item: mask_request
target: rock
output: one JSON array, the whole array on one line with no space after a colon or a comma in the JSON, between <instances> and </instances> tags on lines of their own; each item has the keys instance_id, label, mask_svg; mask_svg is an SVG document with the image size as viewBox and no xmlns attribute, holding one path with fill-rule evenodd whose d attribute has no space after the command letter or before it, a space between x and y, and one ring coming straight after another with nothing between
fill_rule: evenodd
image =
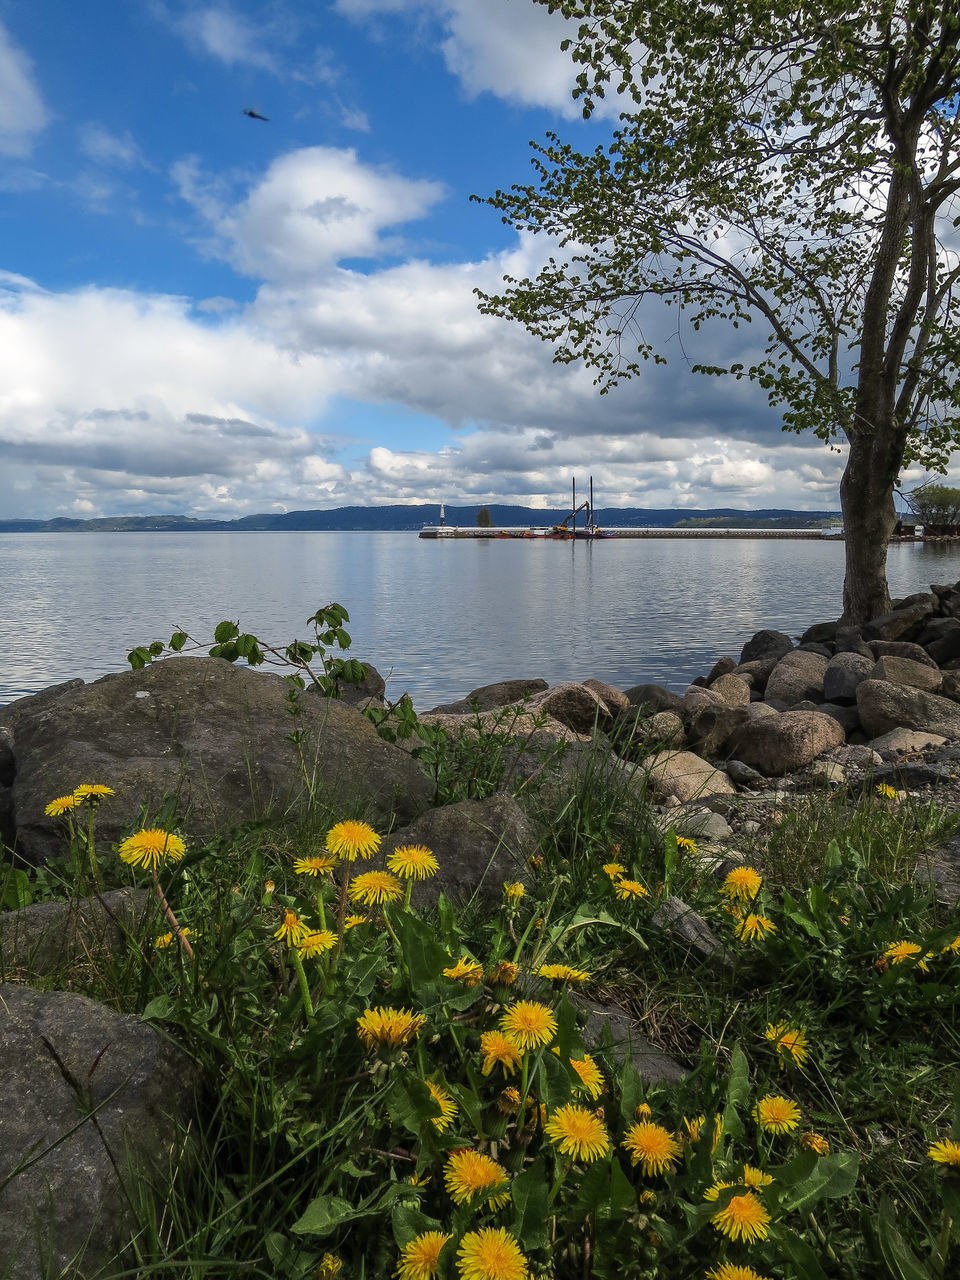
<instances>
[{"instance_id":1,"label":"rock","mask_svg":"<svg viewBox=\"0 0 960 1280\"><path fill-rule=\"evenodd\" d=\"M155 1028L74 993L38 991L5 982L0 1001L0 1089L6 1102L0 1117L0 1273L8 1280L38 1280L42 1277L93 1275L128 1244L132 1228L120 1178L129 1176L131 1160L149 1172L149 1180L162 1196L164 1180L181 1156L182 1137L193 1115L197 1078L191 1059Z\"/></svg>"},{"instance_id":2,"label":"rock","mask_svg":"<svg viewBox=\"0 0 960 1280\"><path fill-rule=\"evenodd\" d=\"M932 763L896 760L885 764L874 772L873 779L875 785L888 784L900 789L920 786L931 787L946 783L951 784L956 782L956 773L947 765Z\"/></svg>"},{"instance_id":3,"label":"rock","mask_svg":"<svg viewBox=\"0 0 960 1280\"><path fill-rule=\"evenodd\" d=\"M836 750L833 754L833 758L839 763L849 768L871 769L880 765L882 761L876 750L866 745L847 745Z\"/></svg>"},{"instance_id":4,"label":"rock","mask_svg":"<svg viewBox=\"0 0 960 1280\"><path fill-rule=\"evenodd\" d=\"M750 701L750 685L739 676L731 673L727 673L718 677L710 686L711 691L719 694L725 703L733 707L746 706Z\"/></svg>"},{"instance_id":5,"label":"rock","mask_svg":"<svg viewBox=\"0 0 960 1280\"><path fill-rule=\"evenodd\" d=\"M938 692L942 683L942 678L938 668L908 659L891 655L884 655L878 659L870 678L913 687L932 693Z\"/></svg>"},{"instance_id":6,"label":"rock","mask_svg":"<svg viewBox=\"0 0 960 1280\"><path fill-rule=\"evenodd\" d=\"M735 788L725 773L715 768L698 756L688 752L660 751L644 760L638 768L645 773L655 791L660 795L673 796L682 802L699 799L710 794L735 794Z\"/></svg>"},{"instance_id":7,"label":"rock","mask_svg":"<svg viewBox=\"0 0 960 1280\"><path fill-rule=\"evenodd\" d=\"M821 713L829 715L839 723L844 731L848 735L859 730L860 726L859 714L856 705L842 705L832 702L822 702L815 709Z\"/></svg>"},{"instance_id":8,"label":"rock","mask_svg":"<svg viewBox=\"0 0 960 1280\"><path fill-rule=\"evenodd\" d=\"M843 651L831 658L824 671L822 691L824 699L832 703L853 703L856 699L856 688L861 681L869 676L876 664L872 659L857 652Z\"/></svg>"},{"instance_id":9,"label":"rock","mask_svg":"<svg viewBox=\"0 0 960 1280\"><path fill-rule=\"evenodd\" d=\"M626 757L637 751L641 751L650 733L649 726L652 720L657 720L657 715L648 719L645 708L631 705L627 710L619 714L607 730L607 736L611 744L620 756ZM682 722L677 715L674 719L680 724L682 734ZM673 713L656 713L666 715Z\"/></svg>"},{"instance_id":10,"label":"rock","mask_svg":"<svg viewBox=\"0 0 960 1280\"><path fill-rule=\"evenodd\" d=\"M679 898L673 895L664 897L650 917L650 925L675 940L687 945L706 959L717 960L726 965L733 964L724 945L700 915Z\"/></svg>"},{"instance_id":11,"label":"rock","mask_svg":"<svg viewBox=\"0 0 960 1280\"><path fill-rule=\"evenodd\" d=\"M833 649L829 645L811 642L797 644L795 652L809 652L817 654L829 660L833 653Z\"/></svg>"},{"instance_id":12,"label":"rock","mask_svg":"<svg viewBox=\"0 0 960 1280\"><path fill-rule=\"evenodd\" d=\"M921 857L917 870L917 878L933 886L937 900L941 903L955 910L960 902L960 836L954 835L940 846L932 850L925 856Z\"/></svg>"},{"instance_id":13,"label":"rock","mask_svg":"<svg viewBox=\"0 0 960 1280\"><path fill-rule=\"evenodd\" d=\"M800 701L808 699L818 702L824 698L824 676L829 660L821 654L803 650L794 650L782 657L767 681L764 697L766 702L780 701L790 706Z\"/></svg>"},{"instance_id":14,"label":"rock","mask_svg":"<svg viewBox=\"0 0 960 1280\"><path fill-rule=\"evenodd\" d=\"M764 779L759 772L737 759L731 759L726 762L726 770L728 775L737 786L752 788L762 785Z\"/></svg>"},{"instance_id":15,"label":"rock","mask_svg":"<svg viewBox=\"0 0 960 1280\"><path fill-rule=\"evenodd\" d=\"M735 731L750 718L745 705L731 706L722 704L718 706L703 706L694 708L687 717L687 740L692 750L707 758L725 755L727 743Z\"/></svg>"},{"instance_id":16,"label":"rock","mask_svg":"<svg viewBox=\"0 0 960 1280\"><path fill-rule=\"evenodd\" d=\"M716 707L725 705L724 700L719 693L701 686L689 685L683 696L680 712L686 718L693 710L705 707Z\"/></svg>"},{"instance_id":17,"label":"rock","mask_svg":"<svg viewBox=\"0 0 960 1280\"><path fill-rule=\"evenodd\" d=\"M583 686L596 694L610 715L615 716L630 709L631 705L630 700L626 693L614 686L593 678L583 681Z\"/></svg>"},{"instance_id":18,"label":"rock","mask_svg":"<svg viewBox=\"0 0 960 1280\"><path fill-rule=\"evenodd\" d=\"M732 828L724 816L704 807L695 806L686 808L681 816L674 818L671 825L678 828L682 834L699 841L714 842L722 842L731 838L733 834Z\"/></svg>"},{"instance_id":19,"label":"rock","mask_svg":"<svg viewBox=\"0 0 960 1280\"><path fill-rule=\"evenodd\" d=\"M681 707L682 701L681 696L675 692L662 686L652 683L647 683L629 688L625 692L632 706L644 707L651 712L664 710L677 711Z\"/></svg>"},{"instance_id":20,"label":"rock","mask_svg":"<svg viewBox=\"0 0 960 1280\"><path fill-rule=\"evenodd\" d=\"M838 621L815 623L800 636L800 645L832 643L836 638L839 626Z\"/></svg>"},{"instance_id":21,"label":"rock","mask_svg":"<svg viewBox=\"0 0 960 1280\"><path fill-rule=\"evenodd\" d=\"M596 1003L576 992L569 996L575 1008L587 1017L582 1032L584 1042L595 1049L610 1045L618 1062L631 1061L641 1078L648 1083L678 1084L687 1077L687 1072L673 1059L658 1049L641 1034L627 1013L618 1006Z\"/></svg>"},{"instance_id":22,"label":"rock","mask_svg":"<svg viewBox=\"0 0 960 1280\"><path fill-rule=\"evenodd\" d=\"M727 674L735 670L737 664L736 660L728 656L724 656L717 660L706 677L706 682L708 687L712 685L720 676Z\"/></svg>"},{"instance_id":23,"label":"rock","mask_svg":"<svg viewBox=\"0 0 960 1280\"><path fill-rule=\"evenodd\" d=\"M947 671L942 674L941 686L940 691L941 695L955 701L960 701L960 674L956 671Z\"/></svg>"},{"instance_id":24,"label":"rock","mask_svg":"<svg viewBox=\"0 0 960 1280\"><path fill-rule=\"evenodd\" d=\"M365 678L357 684L342 683L340 687L340 701L346 705L362 709L368 706L383 706L386 686L385 681L375 667L370 664L365 664L367 671ZM315 696L321 696L312 687L309 691Z\"/></svg>"},{"instance_id":25,"label":"rock","mask_svg":"<svg viewBox=\"0 0 960 1280\"><path fill-rule=\"evenodd\" d=\"M740 760L768 776L782 776L808 766L818 755L844 744L844 733L837 721L819 711L787 711L775 717L752 721L741 728L734 736L729 745L732 753Z\"/></svg>"},{"instance_id":26,"label":"rock","mask_svg":"<svg viewBox=\"0 0 960 1280\"><path fill-rule=\"evenodd\" d=\"M937 597L931 593L917 598L911 597L913 602L870 621L862 629L863 639L867 641L874 640L896 640L911 639L922 629L923 625L933 614L937 605Z\"/></svg>"},{"instance_id":27,"label":"rock","mask_svg":"<svg viewBox=\"0 0 960 1280\"><path fill-rule=\"evenodd\" d=\"M833 760L818 759L810 767L810 776L833 787L840 786L846 782L846 772L843 765Z\"/></svg>"},{"instance_id":28,"label":"rock","mask_svg":"<svg viewBox=\"0 0 960 1280\"><path fill-rule=\"evenodd\" d=\"M296 720L288 710L288 686L281 677L207 658L176 657L66 691L52 702L21 700L0 713L0 722L12 727L16 772L12 796L20 854L34 863L63 852L62 822L44 815L45 804L83 782L104 782L117 792L100 807L97 830L103 849L131 829L145 804L155 814L165 797L175 797L177 819L191 836L201 839L273 812L304 811L311 802L300 759L288 736L298 725L306 733L302 745L308 774L322 788L323 800L347 811L361 806L375 822L408 821L431 805L432 787L416 762L404 751L382 740L365 716L336 700L304 695Z\"/></svg>"},{"instance_id":29,"label":"rock","mask_svg":"<svg viewBox=\"0 0 960 1280\"><path fill-rule=\"evenodd\" d=\"M950 617L933 619L918 638L928 655L938 666L942 667L960 658L960 619Z\"/></svg>"},{"instance_id":30,"label":"rock","mask_svg":"<svg viewBox=\"0 0 960 1280\"><path fill-rule=\"evenodd\" d=\"M895 728L873 739L868 745L877 756L888 758L892 755L903 755L922 751L927 748L942 746L948 741L946 737L926 731Z\"/></svg>"},{"instance_id":31,"label":"rock","mask_svg":"<svg viewBox=\"0 0 960 1280\"><path fill-rule=\"evenodd\" d=\"M933 668L937 665L921 645L905 641L893 641L875 640L870 642L869 649L876 660L886 656L907 658Z\"/></svg>"},{"instance_id":32,"label":"rock","mask_svg":"<svg viewBox=\"0 0 960 1280\"><path fill-rule=\"evenodd\" d=\"M656 748L663 747L682 747L685 742L685 733L683 720L676 713L668 711L661 711L652 716L646 722L644 730L644 738Z\"/></svg>"},{"instance_id":33,"label":"rock","mask_svg":"<svg viewBox=\"0 0 960 1280\"><path fill-rule=\"evenodd\" d=\"M383 839L379 848L383 859L400 845L423 844L434 852L440 865L439 874L427 880L415 882L412 898L414 905L422 907L434 904L442 890L453 902L467 901L476 893L488 900L501 898L505 882L525 879L529 875L530 859L539 849L539 841L531 820L517 801L503 793L481 800L468 800L429 811L408 826Z\"/></svg>"},{"instance_id":34,"label":"rock","mask_svg":"<svg viewBox=\"0 0 960 1280\"><path fill-rule=\"evenodd\" d=\"M946 698L904 685L896 685L886 681L868 679L860 684L857 691L857 704L861 722L868 738L875 738L895 728L907 728L928 731L950 739L960 737L960 705Z\"/></svg>"},{"instance_id":35,"label":"rock","mask_svg":"<svg viewBox=\"0 0 960 1280\"><path fill-rule=\"evenodd\" d=\"M748 680L752 689L761 693L765 688L770 675L775 668L779 659L775 656L759 659L740 664L734 672L741 677Z\"/></svg>"},{"instance_id":36,"label":"rock","mask_svg":"<svg viewBox=\"0 0 960 1280\"><path fill-rule=\"evenodd\" d=\"M740 665L762 659L773 657L779 659L792 650L794 646L790 637L781 632L773 630L762 630L755 633L751 639L744 645L740 657Z\"/></svg>"},{"instance_id":37,"label":"rock","mask_svg":"<svg viewBox=\"0 0 960 1280\"><path fill-rule=\"evenodd\" d=\"M605 730L613 724L613 718L596 692L582 684L574 682L564 682L534 696L527 703L527 708L533 715L546 714L577 733L591 735L598 729Z\"/></svg>"},{"instance_id":38,"label":"rock","mask_svg":"<svg viewBox=\"0 0 960 1280\"><path fill-rule=\"evenodd\" d=\"M116 954L129 945L130 936L137 934L146 919L156 916L160 933L157 899L145 890L125 888L106 892L101 896L81 899L71 903L54 901L29 905L20 909L0 912L0 973L9 976L13 971L35 975L55 973L66 965L81 960Z\"/></svg>"},{"instance_id":39,"label":"rock","mask_svg":"<svg viewBox=\"0 0 960 1280\"><path fill-rule=\"evenodd\" d=\"M475 710L482 712L520 702L527 696L546 691L549 687L548 683L539 677L531 679L512 679L478 687L456 702L435 707L431 712L445 714L467 714Z\"/></svg>"},{"instance_id":40,"label":"rock","mask_svg":"<svg viewBox=\"0 0 960 1280\"><path fill-rule=\"evenodd\" d=\"M746 709L749 721L752 721L776 716L781 713L772 706L762 701L760 702L752 702Z\"/></svg>"}]
</instances>

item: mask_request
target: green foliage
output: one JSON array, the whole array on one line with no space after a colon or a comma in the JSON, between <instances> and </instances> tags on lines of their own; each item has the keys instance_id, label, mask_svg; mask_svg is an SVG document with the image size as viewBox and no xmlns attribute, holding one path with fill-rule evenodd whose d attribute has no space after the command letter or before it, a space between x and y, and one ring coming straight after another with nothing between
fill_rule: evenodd
<instances>
[{"instance_id":1,"label":"green foliage","mask_svg":"<svg viewBox=\"0 0 960 1280\"><path fill-rule=\"evenodd\" d=\"M927 481L904 495L904 499L911 514L923 525L954 525L960 522L960 489Z\"/></svg>"},{"instance_id":2,"label":"green foliage","mask_svg":"<svg viewBox=\"0 0 960 1280\"><path fill-rule=\"evenodd\" d=\"M489 507L483 506L478 509L477 516L477 526L483 528L488 528L492 526L492 516Z\"/></svg>"}]
</instances>

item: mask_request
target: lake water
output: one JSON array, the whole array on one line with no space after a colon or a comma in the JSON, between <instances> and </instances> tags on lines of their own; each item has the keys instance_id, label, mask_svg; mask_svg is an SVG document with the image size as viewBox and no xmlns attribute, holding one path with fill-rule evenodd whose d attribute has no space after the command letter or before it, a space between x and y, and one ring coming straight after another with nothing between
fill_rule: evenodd
<instances>
[{"instance_id":1,"label":"lake water","mask_svg":"<svg viewBox=\"0 0 960 1280\"><path fill-rule=\"evenodd\" d=\"M552 683L593 676L624 688L651 680L680 690L724 653L737 656L748 637L765 626L796 635L812 623L836 617L841 608L843 545L819 540L609 540L598 542L420 540L412 533L253 532L249 533L0 534L0 704L77 675L86 680L127 668L126 651L182 628L207 642L217 621L230 618L279 648L309 633L304 621L318 608L336 600L350 611L351 655L373 663L387 679L391 699L408 690L418 711L462 696L474 687L504 678L540 676ZM960 579L960 545L906 544L890 547L888 574L894 596Z\"/></svg>"}]
</instances>

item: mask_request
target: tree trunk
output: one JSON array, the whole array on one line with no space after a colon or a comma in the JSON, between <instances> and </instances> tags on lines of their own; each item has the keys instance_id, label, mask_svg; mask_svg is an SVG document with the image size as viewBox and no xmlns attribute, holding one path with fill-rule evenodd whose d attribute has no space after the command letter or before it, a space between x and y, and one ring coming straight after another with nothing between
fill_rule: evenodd
<instances>
[{"instance_id":1,"label":"tree trunk","mask_svg":"<svg viewBox=\"0 0 960 1280\"><path fill-rule=\"evenodd\" d=\"M841 506L844 520L846 567L843 595L843 622L860 625L888 611L891 605L886 575L887 547L896 523L893 489L899 469L899 460L891 466L892 432L880 429L869 433L852 433L848 460L840 485Z\"/></svg>"}]
</instances>

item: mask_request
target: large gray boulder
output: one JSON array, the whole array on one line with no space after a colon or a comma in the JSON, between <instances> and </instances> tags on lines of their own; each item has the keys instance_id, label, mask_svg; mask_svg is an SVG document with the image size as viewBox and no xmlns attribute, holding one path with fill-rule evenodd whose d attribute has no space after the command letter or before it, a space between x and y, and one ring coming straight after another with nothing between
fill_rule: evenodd
<instances>
[{"instance_id":1,"label":"large gray boulder","mask_svg":"<svg viewBox=\"0 0 960 1280\"><path fill-rule=\"evenodd\" d=\"M876 659L886 656L892 656L908 658L931 667L938 666L921 645L906 641L891 641L875 640L870 642L868 648Z\"/></svg>"},{"instance_id":2,"label":"large gray boulder","mask_svg":"<svg viewBox=\"0 0 960 1280\"><path fill-rule=\"evenodd\" d=\"M857 703L862 726L869 738L876 738L895 728L904 728L928 731L951 739L960 737L960 705L949 699L914 688L881 680L870 679L861 683L857 691Z\"/></svg>"},{"instance_id":3,"label":"large gray boulder","mask_svg":"<svg viewBox=\"0 0 960 1280\"><path fill-rule=\"evenodd\" d=\"M741 665L760 659L774 658L779 659L794 648L793 640L784 633L769 629L765 629L755 633L751 639L745 644L741 652L740 659Z\"/></svg>"},{"instance_id":4,"label":"large gray boulder","mask_svg":"<svg viewBox=\"0 0 960 1280\"><path fill-rule=\"evenodd\" d=\"M129 1243L132 1228L124 1188L132 1186L132 1169L138 1166L160 1192L180 1152L186 1127L193 1117L197 1078L192 1062L155 1028L74 993L37 991L6 982L0 989L0 1090L5 1101L0 1117L0 1274L7 1280L42 1280L93 1275Z\"/></svg>"},{"instance_id":5,"label":"large gray boulder","mask_svg":"<svg viewBox=\"0 0 960 1280\"><path fill-rule=\"evenodd\" d=\"M431 805L432 788L416 762L404 751L382 740L361 712L333 700L304 694L297 716L290 715L287 684L278 676L231 665L221 660L178 657L67 690L53 700L24 698L0 712L0 723L10 730L14 763L12 806L19 852L36 863L63 851L62 821L44 816L46 803L84 783L104 783L116 789L99 810L98 827L102 849L131 829L144 805L155 814L165 797L175 797L176 820L193 837L203 838L265 815L304 811L310 804L310 785L345 812L361 808L374 822L409 821ZM302 759L288 735L302 729Z\"/></svg>"},{"instance_id":6,"label":"large gray boulder","mask_svg":"<svg viewBox=\"0 0 960 1280\"><path fill-rule=\"evenodd\" d=\"M789 707L803 700L822 701L824 692L824 676L829 660L819 653L796 649L782 657L768 679L764 695L767 702L782 702Z\"/></svg>"},{"instance_id":7,"label":"large gray boulder","mask_svg":"<svg viewBox=\"0 0 960 1280\"><path fill-rule=\"evenodd\" d=\"M452 703L439 705L431 710L436 713L467 714L474 710L484 712L522 701L525 697L545 691L549 687L547 681L540 678L530 679L511 679L479 687L473 690L462 699Z\"/></svg>"},{"instance_id":8,"label":"large gray boulder","mask_svg":"<svg viewBox=\"0 0 960 1280\"><path fill-rule=\"evenodd\" d=\"M750 721L735 733L729 744L730 751L739 760L768 776L780 776L801 769L825 752L844 744L845 738L843 728L835 719L818 711L788 711L780 714Z\"/></svg>"},{"instance_id":9,"label":"large gray boulder","mask_svg":"<svg viewBox=\"0 0 960 1280\"><path fill-rule=\"evenodd\" d=\"M655 793L667 797L673 796L682 802L700 799L712 795L724 795L735 794L736 789L725 772L717 769L692 752L680 751L659 751L644 760L638 769L647 778Z\"/></svg>"},{"instance_id":10,"label":"large gray boulder","mask_svg":"<svg viewBox=\"0 0 960 1280\"><path fill-rule=\"evenodd\" d=\"M862 629L862 638L868 642L872 640L908 640L913 638L933 615L937 607L938 601L936 596L931 593L912 598L910 603L904 603L903 607L897 608L868 622Z\"/></svg>"},{"instance_id":11,"label":"large gray boulder","mask_svg":"<svg viewBox=\"0 0 960 1280\"><path fill-rule=\"evenodd\" d=\"M528 710L535 715L546 714L577 733L592 734L597 729L606 730L613 722L613 716L596 690L578 682L563 682L529 699Z\"/></svg>"},{"instance_id":12,"label":"large gray boulder","mask_svg":"<svg viewBox=\"0 0 960 1280\"><path fill-rule=\"evenodd\" d=\"M858 652L845 651L836 654L829 661L824 671L822 692L825 700L832 703L855 703L857 686L865 679L869 677L875 665L873 659Z\"/></svg>"},{"instance_id":13,"label":"large gray boulder","mask_svg":"<svg viewBox=\"0 0 960 1280\"><path fill-rule=\"evenodd\" d=\"M735 674L725 673L720 676L709 686L712 691L719 694L725 703L732 707L741 707L749 704L751 686L748 681Z\"/></svg>"},{"instance_id":14,"label":"large gray boulder","mask_svg":"<svg viewBox=\"0 0 960 1280\"><path fill-rule=\"evenodd\" d=\"M79 961L90 963L104 955L117 954L136 937L147 920L155 920L161 933L158 901L152 893L129 887L70 902L52 901L32 904L16 910L0 911L0 975L20 974L37 975L62 973L64 967Z\"/></svg>"},{"instance_id":15,"label":"large gray boulder","mask_svg":"<svg viewBox=\"0 0 960 1280\"><path fill-rule=\"evenodd\" d=\"M935 667L908 658L891 655L883 655L877 661L870 678L918 688L929 693L938 693L941 687L942 679L940 671Z\"/></svg>"}]
</instances>

